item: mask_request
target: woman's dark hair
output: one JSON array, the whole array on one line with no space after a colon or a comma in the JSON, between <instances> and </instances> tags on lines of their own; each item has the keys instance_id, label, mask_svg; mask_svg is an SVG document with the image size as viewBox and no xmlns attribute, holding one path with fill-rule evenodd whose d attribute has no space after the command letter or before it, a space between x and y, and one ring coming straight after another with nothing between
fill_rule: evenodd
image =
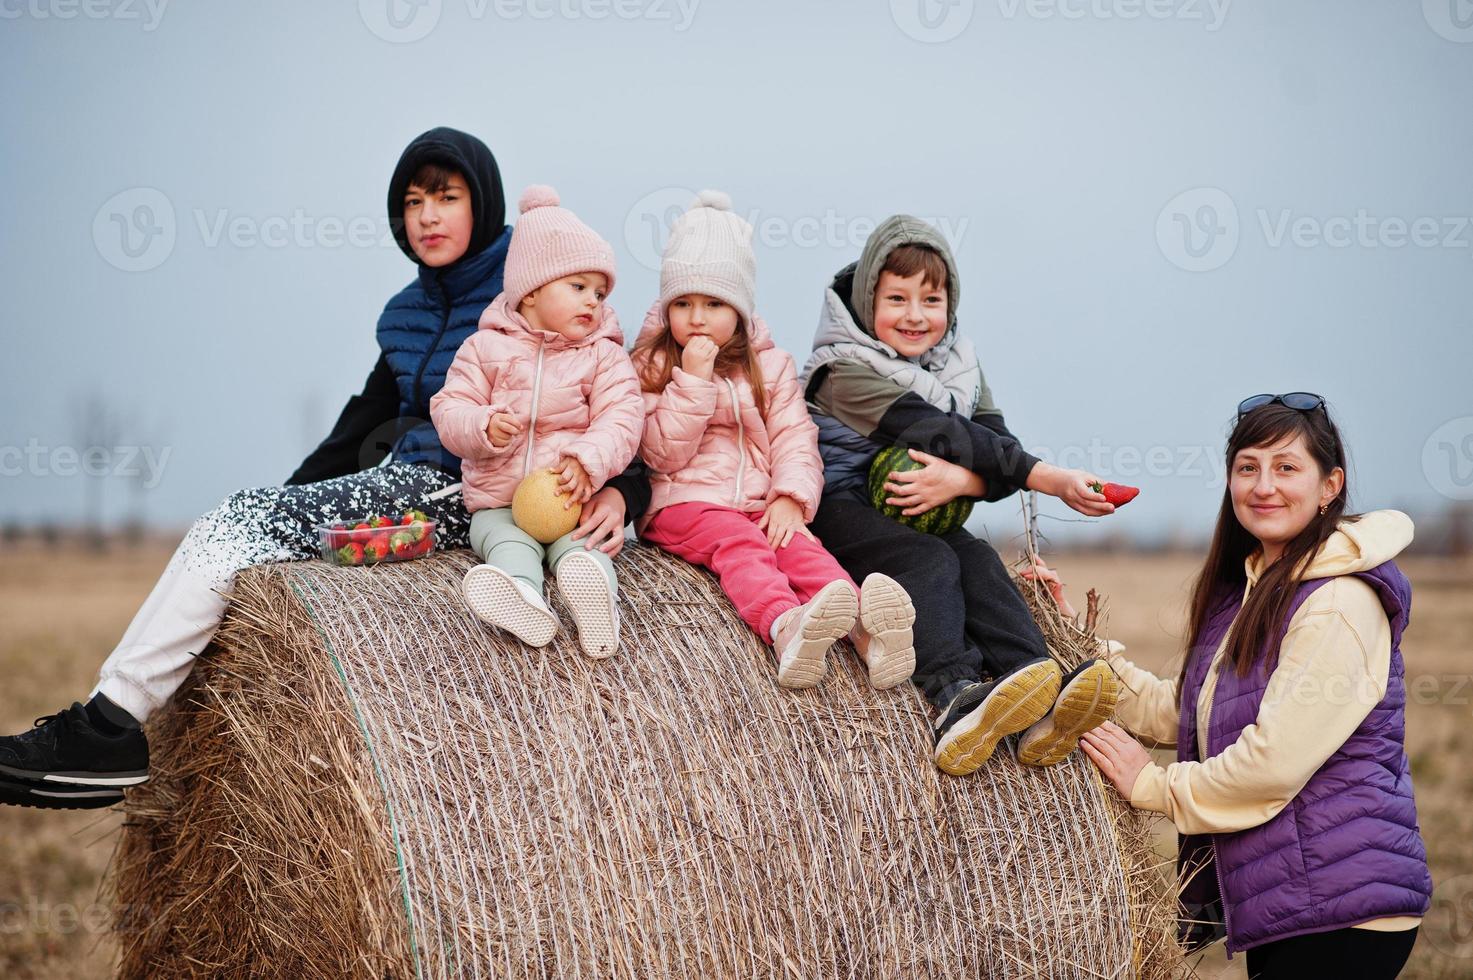
<instances>
[{"instance_id":1,"label":"woman's dark hair","mask_svg":"<svg viewBox=\"0 0 1473 980\"><path fill-rule=\"evenodd\" d=\"M1308 452L1325 477L1336 468L1346 470L1346 456L1340 433L1324 406L1307 412L1272 403L1248 412L1238 420L1228 440L1225 463L1228 479L1208 556L1196 580L1191 599L1188 635L1190 641L1178 683L1178 700L1194 657L1213 657L1215 650L1201 648L1201 639L1213 611L1230 595L1240 595L1246 584L1245 561L1260 543L1238 520L1233 507L1231 492L1232 467L1237 454L1244 449L1274 446L1302 435ZM1299 571L1343 521L1357 518L1346 514L1350 487L1346 481L1321 515L1317 510L1307 526L1286 545L1279 559L1265 570L1234 621L1224 654L1223 669L1233 667L1240 677L1246 676L1261 659L1265 670L1277 661L1278 643L1265 651L1265 646L1276 637L1297 588Z\"/></svg>"}]
</instances>

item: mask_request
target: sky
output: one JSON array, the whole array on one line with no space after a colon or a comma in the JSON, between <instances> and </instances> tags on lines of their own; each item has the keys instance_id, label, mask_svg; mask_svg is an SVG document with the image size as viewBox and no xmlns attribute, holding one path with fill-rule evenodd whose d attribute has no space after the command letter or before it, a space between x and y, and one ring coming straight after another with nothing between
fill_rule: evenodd
<instances>
[{"instance_id":1,"label":"sky","mask_svg":"<svg viewBox=\"0 0 1473 980\"><path fill-rule=\"evenodd\" d=\"M796 4L771 0L390 0L214 5L137 0L0 0L0 174L9 190L0 207L0 318L7 343L0 365L0 523L123 520L180 527L238 487L280 483L322 437L376 360L375 317L415 270L388 238L384 189L402 147L424 129L447 124L479 135L497 154L511 201L529 183L553 183L565 204L615 246L620 275L610 300L631 333L657 292L659 242L669 221L700 188L722 189L755 225L757 307L782 347L805 360L826 284L882 218L903 211L935 222L953 243L962 277L958 316L1010 426L1035 453L1143 488L1139 500L1107 520L1079 525L1059 501L1044 500L1045 530L1058 539L1208 534L1222 494L1222 451L1237 401L1252 393L1322 392L1350 444L1352 507L1430 514L1473 495L1473 112L1473 6L1466 0L1300 0L874 0ZM1015 531L1017 500L978 508L977 523Z\"/></svg>"}]
</instances>

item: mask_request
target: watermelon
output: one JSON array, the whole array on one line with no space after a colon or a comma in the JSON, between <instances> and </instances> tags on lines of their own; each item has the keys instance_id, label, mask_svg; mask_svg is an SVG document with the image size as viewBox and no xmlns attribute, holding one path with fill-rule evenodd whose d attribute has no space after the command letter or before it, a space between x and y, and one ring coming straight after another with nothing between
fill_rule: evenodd
<instances>
[{"instance_id":1,"label":"watermelon","mask_svg":"<svg viewBox=\"0 0 1473 980\"><path fill-rule=\"evenodd\" d=\"M959 497L946 504L919 515L907 516L901 514L902 508L886 504L885 499L891 495L883 487L890 473L921 469L925 465L912 459L905 448L893 446L880 451L872 461L868 477L868 489L872 505L887 516L920 532L941 535L947 534L962 528L973 508L973 498Z\"/></svg>"}]
</instances>

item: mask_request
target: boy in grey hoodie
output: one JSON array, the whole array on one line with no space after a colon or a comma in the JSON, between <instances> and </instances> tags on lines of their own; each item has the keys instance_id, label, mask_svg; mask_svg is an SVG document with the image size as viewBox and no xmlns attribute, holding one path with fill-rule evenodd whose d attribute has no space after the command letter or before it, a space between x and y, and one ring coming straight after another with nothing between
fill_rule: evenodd
<instances>
[{"instance_id":1,"label":"boy in grey hoodie","mask_svg":"<svg viewBox=\"0 0 1473 980\"><path fill-rule=\"evenodd\" d=\"M962 528L944 535L923 534L880 512L868 498L868 472L875 455L889 446L907 447L923 469L888 475L886 502L917 514L964 496L997 502L1026 487L1056 496L1081 513L1096 517L1113 512L1090 473L1053 466L1027 453L1007 427L988 387L973 346L955 327L960 284L950 247L936 230L921 220L900 214L884 221L868 239L859 261L838 272L827 292L811 355L801 377L825 465L825 489L812 529L852 576L885 573L901 583L915 603L916 682L940 712L935 725L934 762L948 774L967 775L984 765L1004 736L1026 731L1019 745L1020 762L1053 765L1074 750L1081 735L1110 717L1120 687L1108 665L1091 660L1064 677L995 549Z\"/></svg>"}]
</instances>

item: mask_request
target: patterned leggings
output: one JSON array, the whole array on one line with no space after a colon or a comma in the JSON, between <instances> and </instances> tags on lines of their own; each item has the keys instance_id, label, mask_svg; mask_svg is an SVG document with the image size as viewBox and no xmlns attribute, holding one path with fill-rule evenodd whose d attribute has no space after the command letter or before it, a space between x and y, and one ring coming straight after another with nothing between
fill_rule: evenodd
<instances>
[{"instance_id":1,"label":"patterned leggings","mask_svg":"<svg viewBox=\"0 0 1473 980\"><path fill-rule=\"evenodd\" d=\"M218 628L228 604L226 597L238 572L255 564L303 560L319 554L315 525L343 518L420 509L438 522L437 547L466 547L470 519L464 508L458 482L432 466L399 463L308 485L238 490L193 524L154 588L102 668L97 689L142 722L178 688Z\"/></svg>"}]
</instances>

